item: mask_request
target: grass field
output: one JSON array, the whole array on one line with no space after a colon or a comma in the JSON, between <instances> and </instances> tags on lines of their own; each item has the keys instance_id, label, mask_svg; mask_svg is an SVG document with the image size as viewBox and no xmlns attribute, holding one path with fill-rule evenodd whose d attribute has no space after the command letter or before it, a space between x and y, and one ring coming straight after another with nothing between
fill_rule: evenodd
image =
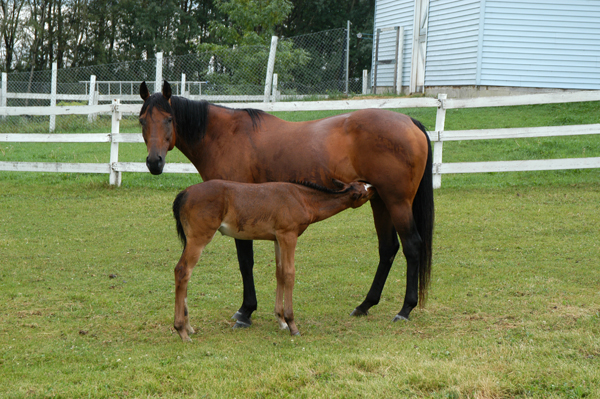
<instances>
[{"instance_id":1,"label":"grass field","mask_svg":"<svg viewBox=\"0 0 600 399\"><path fill-rule=\"evenodd\" d=\"M398 255L380 302L365 319L347 316L363 300L373 278L377 260L376 240L368 204L310 227L298 242L295 311L302 338L279 331L273 315L275 285L272 242L255 242L255 276L259 306L250 329L232 331L230 317L241 304L242 290L233 241L218 235L207 248L195 270L189 289L190 318L197 331L192 344L183 345L172 328L174 300L173 270L181 251L169 208L177 191L200 180L194 175L124 174L122 188L109 187L105 175L0 173L0 397L170 397L246 398L274 397L591 398L600 398L600 219L600 170L444 176L442 189L436 190L436 223L432 283L427 307L413 311L410 323L390 323L403 301L405 264ZM446 143L443 156L450 161L600 156L600 139L590 137ZM599 103L539 106L448 113L447 129L528 126L600 122ZM37 160L54 150L54 159L108 157L108 148L3 144L0 160ZM143 146L123 146L123 160L139 160L145 156ZM407 110L431 128L435 115L429 110ZM285 119L311 119L326 115L318 113L281 114ZM183 161L180 154L173 152L168 160Z\"/></svg>"}]
</instances>

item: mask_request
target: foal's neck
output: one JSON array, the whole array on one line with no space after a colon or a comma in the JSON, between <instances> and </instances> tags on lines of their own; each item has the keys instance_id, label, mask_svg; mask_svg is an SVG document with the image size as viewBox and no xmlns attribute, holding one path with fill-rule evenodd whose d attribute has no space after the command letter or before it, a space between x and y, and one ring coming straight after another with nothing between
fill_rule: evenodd
<instances>
[{"instance_id":1,"label":"foal's neck","mask_svg":"<svg viewBox=\"0 0 600 399\"><path fill-rule=\"evenodd\" d=\"M310 194L305 197L313 213L314 222L323 220L332 216L350 207L351 203L348 192L336 194L337 193L328 193L312 189L311 188Z\"/></svg>"}]
</instances>

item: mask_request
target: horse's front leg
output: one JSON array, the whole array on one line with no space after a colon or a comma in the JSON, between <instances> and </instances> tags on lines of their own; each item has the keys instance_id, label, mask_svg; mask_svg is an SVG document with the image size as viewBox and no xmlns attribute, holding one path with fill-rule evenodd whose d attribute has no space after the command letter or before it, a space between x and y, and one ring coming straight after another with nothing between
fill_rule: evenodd
<instances>
[{"instance_id":1,"label":"horse's front leg","mask_svg":"<svg viewBox=\"0 0 600 399\"><path fill-rule=\"evenodd\" d=\"M253 245L252 241L246 240L239 240L235 240L240 271L243 282L243 302L241 307L232 317L237 321L233 328L241 328L250 327L252 323L251 318L252 313L257 309L257 302L253 274L254 259L253 258Z\"/></svg>"},{"instance_id":2,"label":"horse's front leg","mask_svg":"<svg viewBox=\"0 0 600 399\"><path fill-rule=\"evenodd\" d=\"M295 253L295 249L297 241L297 236L289 234L283 237L278 237L279 245L281 249L282 277L284 284L284 309L283 314L291 335L301 335L295 323L293 308L293 302L292 298L295 281L295 266L294 261Z\"/></svg>"},{"instance_id":3,"label":"horse's front leg","mask_svg":"<svg viewBox=\"0 0 600 399\"><path fill-rule=\"evenodd\" d=\"M188 242L180 259L174 271L175 277L175 309L174 326L183 341L191 342L189 335L195 333L189 321L189 315L187 303L187 287L194 267L198 261L204 247L204 245L200 246Z\"/></svg>"},{"instance_id":4,"label":"horse's front leg","mask_svg":"<svg viewBox=\"0 0 600 399\"><path fill-rule=\"evenodd\" d=\"M285 281L283 271L283 267L281 259L281 249L277 241L275 241L274 246L275 246L276 264L276 277L277 285L276 292L275 311L275 315L278 322L281 330L289 330L289 327L284 317L284 308L283 301L284 289Z\"/></svg>"}]
</instances>

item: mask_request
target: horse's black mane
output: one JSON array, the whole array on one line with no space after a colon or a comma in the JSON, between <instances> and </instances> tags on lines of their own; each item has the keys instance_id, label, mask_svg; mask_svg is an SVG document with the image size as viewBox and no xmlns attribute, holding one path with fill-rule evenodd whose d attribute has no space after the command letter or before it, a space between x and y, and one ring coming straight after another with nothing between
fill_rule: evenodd
<instances>
[{"instance_id":1,"label":"horse's black mane","mask_svg":"<svg viewBox=\"0 0 600 399\"><path fill-rule=\"evenodd\" d=\"M301 185L309 188L317 190L323 192L333 194L342 194L347 192L351 190L352 186L349 186L342 190L337 191L320 185L313 182L293 180L289 182L291 183Z\"/></svg>"},{"instance_id":2,"label":"horse's black mane","mask_svg":"<svg viewBox=\"0 0 600 399\"><path fill-rule=\"evenodd\" d=\"M161 93L154 93L143 105L140 115L147 111L151 112L153 108L157 106L166 112L172 115L175 121L177 130L177 137L191 145L202 140L206 133L209 104L223 108L230 109L230 108L210 103L204 100L197 101L175 96L171 96L171 106ZM246 112L252 120L253 129L257 127L265 112L260 110L247 108L249 109L236 109L233 111Z\"/></svg>"}]
</instances>

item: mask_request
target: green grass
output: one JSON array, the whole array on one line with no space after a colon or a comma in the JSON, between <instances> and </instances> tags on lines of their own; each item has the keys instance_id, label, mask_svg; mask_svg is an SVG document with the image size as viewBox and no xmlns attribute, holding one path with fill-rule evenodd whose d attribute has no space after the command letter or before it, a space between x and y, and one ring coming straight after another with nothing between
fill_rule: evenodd
<instances>
[{"instance_id":1,"label":"green grass","mask_svg":"<svg viewBox=\"0 0 600 399\"><path fill-rule=\"evenodd\" d=\"M379 255L368 204L312 226L299 240L296 259L295 313L302 337L292 337L279 330L273 314L275 287L272 242L255 242L255 276L259 306L249 330L232 330L231 316L241 304L242 286L232 239L218 235L206 249L193 275L188 291L191 322L197 331L192 344L184 345L173 330L174 288L173 269L181 252L170 210L176 192L200 180L197 175L124 174L122 188L110 187L104 175L1 172L0 194L0 398L43 397L279 397L554 398L600 398L600 299L598 295L600 235L598 170L461 175L443 176L443 188L436 191L436 222L432 284L426 308L413 310L410 323L390 323L403 304L405 263L398 255L379 303L365 319L347 316L362 301L372 281ZM538 106L490 110L448 112L447 129L502 127L504 119L519 126L557 125L561 108ZM497 159L520 147L509 140L495 140L470 148L471 143L445 143L444 155L448 160ZM585 156L598 156L598 138L588 135L582 142L563 137L553 142L566 157L581 156L581 146L586 145ZM108 156L108 148L59 145L52 160ZM2 143L4 157L22 161L48 156L50 145L8 150L12 143ZM578 115L575 123L598 123L598 103L571 105L566 114ZM145 157L143 145L121 146L123 160ZM432 128L435 115L428 110L405 110ZM531 158L544 157L544 146L530 139ZM315 119L325 114L292 112L283 118ZM169 153L169 161L183 161L181 153Z\"/></svg>"},{"instance_id":2,"label":"green grass","mask_svg":"<svg viewBox=\"0 0 600 399\"><path fill-rule=\"evenodd\" d=\"M411 323L390 323L403 300L405 265L399 256L388 280L381 303L365 318L350 318L348 314L364 297L372 279L377 257L376 240L368 205L312 226L300 239L297 253L296 318L303 337L293 337L279 330L272 314L275 287L272 243L257 241L255 273L259 304L251 330L232 330L230 317L240 304L242 292L233 241L220 235L206 248L189 286L190 319L198 332L192 344L184 345L172 329L174 293L172 271L181 253L169 207L178 189L112 188L104 184L51 182L32 185L16 181L2 181L0 203L2 260L0 268L0 397L206 397L524 397L598 397L600 344L599 250L600 224L596 211L600 190L598 184L484 189L443 189L436 191L437 224L435 237L433 281L426 309L413 311Z\"/></svg>"}]
</instances>

